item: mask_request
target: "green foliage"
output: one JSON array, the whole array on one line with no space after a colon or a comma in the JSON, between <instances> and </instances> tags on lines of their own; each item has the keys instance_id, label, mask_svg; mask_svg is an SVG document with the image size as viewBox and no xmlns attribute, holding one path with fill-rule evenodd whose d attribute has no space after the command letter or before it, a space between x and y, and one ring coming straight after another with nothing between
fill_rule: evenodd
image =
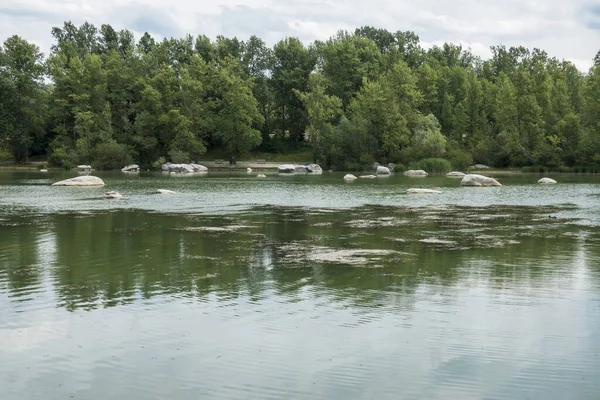
<instances>
[{"instance_id":1,"label":"green foliage","mask_svg":"<svg viewBox=\"0 0 600 400\"><path fill-rule=\"evenodd\" d=\"M448 172L452 170L452 166L451 162L445 159L439 158L426 158L428 159L423 159L417 162L410 164L410 169L419 169L424 170L428 172Z\"/></svg>"},{"instance_id":2,"label":"green foliage","mask_svg":"<svg viewBox=\"0 0 600 400\"><path fill-rule=\"evenodd\" d=\"M64 166L95 162L100 168L115 168L118 160L133 158L141 165L150 166L162 156L187 153L187 157L174 158L199 160L206 152L230 159L244 157L255 150L267 155L260 158L287 161L311 147L310 155L301 157L340 169L370 168L373 162L400 162L405 164L429 158L447 158L456 169L463 169L472 162L501 167L527 167L535 164L555 169L577 166L577 170L594 170L600 163L600 63L595 64L585 75L570 62L549 57L543 50L518 47L493 46L490 59L482 60L460 46L447 43L424 50L415 32L393 32L366 26L306 45L296 38L285 38L270 48L257 36L244 41L219 35L214 42L205 36L156 40L146 32L136 43L132 32L86 23L78 27L69 22L52 29L53 44L46 60L36 46L14 35L0 45L0 148L10 152L11 158L20 163L48 153L51 165Z\"/></svg>"},{"instance_id":3,"label":"green foliage","mask_svg":"<svg viewBox=\"0 0 600 400\"><path fill-rule=\"evenodd\" d=\"M55 167L62 167L66 169L73 168L77 164L78 160L78 156L74 151L69 152L67 148L61 145L56 145L51 151L48 160L49 165Z\"/></svg>"},{"instance_id":4,"label":"green foliage","mask_svg":"<svg viewBox=\"0 0 600 400\"><path fill-rule=\"evenodd\" d=\"M471 155L467 152L463 150L459 149L455 149L448 151L447 156L453 168L457 170L466 170L469 166L473 165L473 159Z\"/></svg>"},{"instance_id":5,"label":"green foliage","mask_svg":"<svg viewBox=\"0 0 600 400\"><path fill-rule=\"evenodd\" d=\"M166 163L167 162L166 158L161 156L153 162L152 161L151 167L154 169L160 169L162 165Z\"/></svg>"},{"instance_id":6,"label":"green foliage","mask_svg":"<svg viewBox=\"0 0 600 400\"><path fill-rule=\"evenodd\" d=\"M394 165L394 172L403 173L406 169L405 165L398 163Z\"/></svg>"},{"instance_id":7,"label":"green foliage","mask_svg":"<svg viewBox=\"0 0 600 400\"><path fill-rule=\"evenodd\" d=\"M14 161L14 157L13 156L9 150L5 148L0 148L0 161Z\"/></svg>"},{"instance_id":8,"label":"green foliage","mask_svg":"<svg viewBox=\"0 0 600 400\"><path fill-rule=\"evenodd\" d=\"M189 153L179 150L170 150L168 153L170 161L177 164L190 162L190 158ZM165 158L161 157L155 163ZM161 166L164 162L159 165L157 166Z\"/></svg>"},{"instance_id":9,"label":"green foliage","mask_svg":"<svg viewBox=\"0 0 600 400\"><path fill-rule=\"evenodd\" d=\"M126 165L131 164L132 160L127 148L123 145L110 140L109 142L98 144L93 150L93 160L92 164L95 169L105 169L103 170L120 169Z\"/></svg>"}]
</instances>

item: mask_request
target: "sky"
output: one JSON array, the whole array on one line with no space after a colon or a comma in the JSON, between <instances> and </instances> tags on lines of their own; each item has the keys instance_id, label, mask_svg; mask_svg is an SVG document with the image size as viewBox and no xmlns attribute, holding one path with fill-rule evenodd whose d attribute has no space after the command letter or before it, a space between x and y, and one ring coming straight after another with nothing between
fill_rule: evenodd
<instances>
[{"instance_id":1,"label":"sky","mask_svg":"<svg viewBox=\"0 0 600 400\"><path fill-rule=\"evenodd\" d=\"M535 47L545 50L551 56L570 60L583 71L587 71L600 47L600 0L412 0L196 0L1 0L0 5L0 41L16 34L36 44L47 54L52 43L51 28L69 20L78 26L86 21L98 26L107 23L117 29L130 29L138 38L146 31L158 39L203 34L213 38L220 35L245 39L254 34L272 45L284 37L293 36L308 44L317 39L326 39L340 30L352 30L364 24L393 31L413 30L419 37L424 48L448 42L459 44L485 59L490 56L489 46L496 45Z\"/></svg>"}]
</instances>

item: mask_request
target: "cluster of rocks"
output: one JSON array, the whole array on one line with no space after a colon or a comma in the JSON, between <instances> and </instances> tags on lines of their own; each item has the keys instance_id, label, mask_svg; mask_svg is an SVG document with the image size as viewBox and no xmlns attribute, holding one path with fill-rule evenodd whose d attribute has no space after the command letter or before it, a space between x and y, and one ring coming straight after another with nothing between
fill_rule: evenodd
<instances>
[{"instance_id":1,"label":"cluster of rocks","mask_svg":"<svg viewBox=\"0 0 600 400\"><path fill-rule=\"evenodd\" d=\"M163 172L184 173L199 173L208 172L208 168L202 165L196 164L178 164L167 162L160 167Z\"/></svg>"},{"instance_id":2,"label":"cluster of rocks","mask_svg":"<svg viewBox=\"0 0 600 400\"><path fill-rule=\"evenodd\" d=\"M290 164L282 164L278 166L278 173L303 173L318 174L322 174L322 168L317 164L307 164L300 165Z\"/></svg>"}]
</instances>

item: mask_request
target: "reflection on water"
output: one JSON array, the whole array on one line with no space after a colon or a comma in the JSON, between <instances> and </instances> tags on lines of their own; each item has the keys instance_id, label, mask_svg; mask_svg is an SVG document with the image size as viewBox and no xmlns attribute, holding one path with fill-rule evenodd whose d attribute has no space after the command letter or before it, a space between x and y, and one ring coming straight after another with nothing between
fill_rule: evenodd
<instances>
[{"instance_id":1,"label":"reflection on water","mask_svg":"<svg viewBox=\"0 0 600 400\"><path fill-rule=\"evenodd\" d=\"M36 213L35 209L4 210L0 222L0 399L126 398L131 399L261 398L552 399L592 399L600 397L600 323L598 311L600 282L600 227L580 224L575 205L536 206L366 206L344 209L264 205L222 215L190 213L174 214L131 210Z\"/></svg>"}]
</instances>

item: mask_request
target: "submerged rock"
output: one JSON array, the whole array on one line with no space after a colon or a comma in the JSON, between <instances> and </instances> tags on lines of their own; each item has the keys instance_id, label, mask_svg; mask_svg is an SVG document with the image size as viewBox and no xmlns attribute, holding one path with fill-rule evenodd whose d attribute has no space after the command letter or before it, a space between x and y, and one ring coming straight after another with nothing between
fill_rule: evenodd
<instances>
[{"instance_id":1,"label":"submerged rock","mask_svg":"<svg viewBox=\"0 0 600 400\"><path fill-rule=\"evenodd\" d=\"M493 178L487 177L482 175L474 174L468 174L463 177L461 182L461 186L473 186L477 187L498 186L502 186L498 181Z\"/></svg>"},{"instance_id":2,"label":"submerged rock","mask_svg":"<svg viewBox=\"0 0 600 400\"><path fill-rule=\"evenodd\" d=\"M422 170L409 170L404 172L404 175L411 176L427 176L428 174L426 171Z\"/></svg>"},{"instance_id":3,"label":"submerged rock","mask_svg":"<svg viewBox=\"0 0 600 400\"><path fill-rule=\"evenodd\" d=\"M293 164L283 164L278 166L278 172L283 173L292 173L296 171L296 166Z\"/></svg>"},{"instance_id":4,"label":"submerged rock","mask_svg":"<svg viewBox=\"0 0 600 400\"><path fill-rule=\"evenodd\" d=\"M262 174L257 174L257 178L266 178L266 175Z\"/></svg>"},{"instance_id":5,"label":"submerged rock","mask_svg":"<svg viewBox=\"0 0 600 400\"><path fill-rule=\"evenodd\" d=\"M115 191L109 191L104 194L104 198L109 199L113 199L122 198L123 196L119 193Z\"/></svg>"},{"instance_id":6,"label":"submerged rock","mask_svg":"<svg viewBox=\"0 0 600 400\"><path fill-rule=\"evenodd\" d=\"M379 175L387 175L391 174L391 172L389 168L384 166L378 166L376 170L376 174Z\"/></svg>"},{"instance_id":7,"label":"submerged rock","mask_svg":"<svg viewBox=\"0 0 600 400\"><path fill-rule=\"evenodd\" d=\"M359 178L364 179L374 179L378 177L375 175L362 175L360 176L359 177Z\"/></svg>"},{"instance_id":8,"label":"submerged rock","mask_svg":"<svg viewBox=\"0 0 600 400\"><path fill-rule=\"evenodd\" d=\"M439 190L430 189L418 188L411 188L407 190L408 195L409 194L438 194L443 193Z\"/></svg>"},{"instance_id":9,"label":"submerged rock","mask_svg":"<svg viewBox=\"0 0 600 400\"><path fill-rule=\"evenodd\" d=\"M164 189L157 189L156 192L158 194L174 194L177 192L173 191Z\"/></svg>"},{"instance_id":10,"label":"submerged rock","mask_svg":"<svg viewBox=\"0 0 600 400\"><path fill-rule=\"evenodd\" d=\"M140 170L139 166L137 164L134 164L126 166L121 169L122 172L139 172Z\"/></svg>"},{"instance_id":11,"label":"submerged rock","mask_svg":"<svg viewBox=\"0 0 600 400\"><path fill-rule=\"evenodd\" d=\"M93 176L80 176L74 178L68 179L54 183L52 186L103 186L104 184L103 180L97 177Z\"/></svg>"},{"instance_id":12,"label":"submerged rock","mask_svg":"<svg viewBox=\"0 0 600 400\"><path fill-rule=\"evenodd\" d=\"M457 171L452 171L445 175L448 177L454 177L458 178L459 177L461 178L465 176L467 174Z\"/></svg>"},{"instance_id":13,"label":"submerged rock","mask_svg":"<svg viewBox=\"0 0 600 400\"><path fill-rule=\"evenodd\" d=\"M354 180L358 179L355 175L351 174L347 174L342 178L345 180Z\"/></svg>"},{"instance_id":14,"label":"submerged rock","mask_svg":"<svg viewBox=\"0 0 600 400\"><path fill-rule=\"evenodd\" d=\"M545 177L538 180L539 185L540 184L556 184L557 182L556 180L549 178Z\"/></svg>"},{"instance_id":15,"label":"submerged rock","mask_svg":"<svg viewBox=\"0 0 600 400\"><path fill-rule=\"evenodd\" d=\"M252 168L248 167L247 170L248 173L251 173L253 171Z\"/></svg>"}]
</instances>

